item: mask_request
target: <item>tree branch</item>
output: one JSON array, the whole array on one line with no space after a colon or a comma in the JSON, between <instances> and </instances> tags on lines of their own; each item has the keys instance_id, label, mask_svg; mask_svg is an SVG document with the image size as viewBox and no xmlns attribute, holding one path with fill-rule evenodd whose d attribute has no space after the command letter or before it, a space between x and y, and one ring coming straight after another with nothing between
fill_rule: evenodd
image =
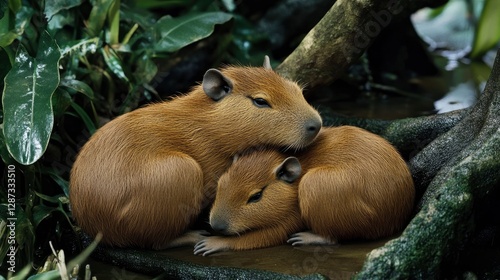
<instances>
[{"instance_id":1,"label":"tree branch","mask_svg":"<svg viewBox=\"0 0 500 280\"><path fill-rule=\"evenodd\" d=\"M442 0L433 2L429 0L413 1L382 0L378 1L362 0L338 0L330 9L321 20L306 36L295 50L275 69L284 76L298 81L312 88L330 83L340 77L352 63L358 59L387 25L401 17L407 16L415 10L429 4L436 5L446 2Z\"/></svg>"}]
</instances>

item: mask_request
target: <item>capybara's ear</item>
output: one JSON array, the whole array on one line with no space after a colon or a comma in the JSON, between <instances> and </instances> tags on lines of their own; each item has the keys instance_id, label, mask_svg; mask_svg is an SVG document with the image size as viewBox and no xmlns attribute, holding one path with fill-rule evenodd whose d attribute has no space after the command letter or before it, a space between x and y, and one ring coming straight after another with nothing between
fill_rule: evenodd
<instances>
[{"instance_id":1,"label":"capybara's ear","mask_svg":"<svg viewBox=\"0 0 500 280\"><path fill-rule=\"evenodd\" d=\"M300 177L302 170L301 165L299 161L296 157L288 157L277 167L275 172L277 179L284 181L288 183L292 183L297 179Z\"/></svg>"},{"instance_id":2,"label":"capybara's ear","mask_svg":"<svg viewBox=\"0 0 500 280\"><path fill-rule=\"evenodd\" d=\"M272 67L270 63L270 59L269 56L265 55L263 65L264 68L267 69L272 70Z\"/></svg>"},{"instance_id":3,"label":"capybara's ear","mask_svg":"<svg viewBox=\"0 0 500 280\"><path fill-rule=\"evenodd\" d=\"M233 88L233 84L231 80L227 77L222 74L219 70L215 69L209 69L204 75L202 85L204 91L209 97L215 101L217 101L223 98L231 92Z\"/></svg>"}]
</instances>

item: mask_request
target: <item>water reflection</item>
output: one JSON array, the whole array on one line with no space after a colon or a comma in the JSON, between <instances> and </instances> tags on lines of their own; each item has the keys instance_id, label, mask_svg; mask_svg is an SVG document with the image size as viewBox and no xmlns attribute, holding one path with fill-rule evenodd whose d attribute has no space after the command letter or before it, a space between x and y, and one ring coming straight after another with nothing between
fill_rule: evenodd
<instances>
[{"instance_id":1,"label":"water reflection","mask_svg":"<svg viewBox=\"0 0 500 280\"><path fill-rule=\"evenodd\" d=\"M320 274L330 279L351 279L354 274L360 270L368 253L374 249L382 246L392 238L368 242L354 242L333 246L311 246L293 247L289 245L285 245L254 250L240 251L232 251L217 253L208 257L194 255L192 247L175 248L159 252L163 256L205 266L232 267L265 270L292 275L301 275ZM125 268L115 266L90 259L87 263L91 265L92 275L100 279L127 279L141 280L146 279L154 279L154 276L149 276L129 271Z\"/></svg>"},{"instance_id":2,"label":"water reflection","mask_svg":"<svg viewBox=\"0 0 500 280\"><path fill-rule=\"evenodd\" d=\"M372 250L383 245L388 239L370 242L359 242L347 243L336 246L313 246L293 247L289 245L285 245L254 250L242 251L231 251L218 253L208 257L194 256L191 248L177 248L162 252L161 254L169 257L178 259L201 265L234 267L259 269L272 271L295 275L304 275L318 273L326 276L332 279L350 279L356 272L360 270L368 253Z\"/></svg>"},{"instance_id":3,"label":"water reflection","mask_svg":"<svg viewBox=\"0 0 500 280\"><path fill-rule=\"evenodd\" d=\"M437 113L443 113L455 110L466 108L472 106L476 101L478 97L474 83L471 81L467 81L467 82L460 84L455 87L448 93L442 98L434 102L435 109L437 110Z\"/></svg>"}]
</instances>

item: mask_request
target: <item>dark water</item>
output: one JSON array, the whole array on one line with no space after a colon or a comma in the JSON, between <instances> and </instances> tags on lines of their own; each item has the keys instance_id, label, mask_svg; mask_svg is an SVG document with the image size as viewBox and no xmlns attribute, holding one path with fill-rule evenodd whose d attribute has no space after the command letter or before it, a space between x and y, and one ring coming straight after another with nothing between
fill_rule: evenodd
<instances>
[{"instance_id":1,"label":"dark water","mask_svg":"<svg viewBox=\"0 0 500 280\"><path fill-rule=\"evenodd\" d=\"M316 106L326 106L332 109L337 114L353 117L390 120L411 117L415 117L447 112L472 106L480 95L490 74L491 69L486 63L474 61L453 61L453 67L449 67L450 61L444 57L436 56L435 63L441 71L438 76L414 78L407 82L410 89L402 90L394 90L390 87L386 90L378 88L379 85L372 85L370 91L358 92L349 92L349 89L345 90L341 87L314 93L309 100Z\"/></svg>"},{"instance_id":2,"label":"dark water","mask_svg":"<svg viewBox=\"0 0 500 280\"><path fill-rule=\"evenodd\" d=\"M231 251L219 253L206 257L193 255L193 248L188 247L176 248L161 252L162 255L196 264L211 266L219 266L245 268L259 269L295 275L305 275L315 273L319 273L333 279L350 279L362 266L367 254L372 250L381 246L390 239L369 242L348 243L334 246L313 246L293 247L289 245L285 245L262 249L243 251ZM128 271L123 268L113 266L99 262L91 261L90 263L93 274L98 279L151 279L153 278Z\"/></svg>"}]
</instances>

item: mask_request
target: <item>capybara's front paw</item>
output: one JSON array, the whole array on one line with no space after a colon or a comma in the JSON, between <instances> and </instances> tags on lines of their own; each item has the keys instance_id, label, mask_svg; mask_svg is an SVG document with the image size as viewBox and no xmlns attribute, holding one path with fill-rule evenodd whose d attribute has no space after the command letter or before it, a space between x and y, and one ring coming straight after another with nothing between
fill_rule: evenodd
<instances>
[{"instance_id":1,"label":"capybara's front paw","mask_svg":"<svg viewBox=\"0 0 500 280\"><path fill-rule=\"evenodd\" d=\"M312 245L333 245L337 244L337 242L328 238L315 234L311 232L297 232L299 233L292 234L290 238L287 242L293 246Z\"/></svg>"},{"instance_id":2,"label":"capybara's front paw","mask_svg":"<svg viewBox=\"0 0 500 280\"><path fill-rule=\"evenodd\" d=\"M206 237L195 245L194 250L194 254L197 255L207 256L214 253L218 252L227 251L230 247L229 243L227 239L223 237L219 237L213 236L215 237Z\"/></svg>"}]
</instances>

